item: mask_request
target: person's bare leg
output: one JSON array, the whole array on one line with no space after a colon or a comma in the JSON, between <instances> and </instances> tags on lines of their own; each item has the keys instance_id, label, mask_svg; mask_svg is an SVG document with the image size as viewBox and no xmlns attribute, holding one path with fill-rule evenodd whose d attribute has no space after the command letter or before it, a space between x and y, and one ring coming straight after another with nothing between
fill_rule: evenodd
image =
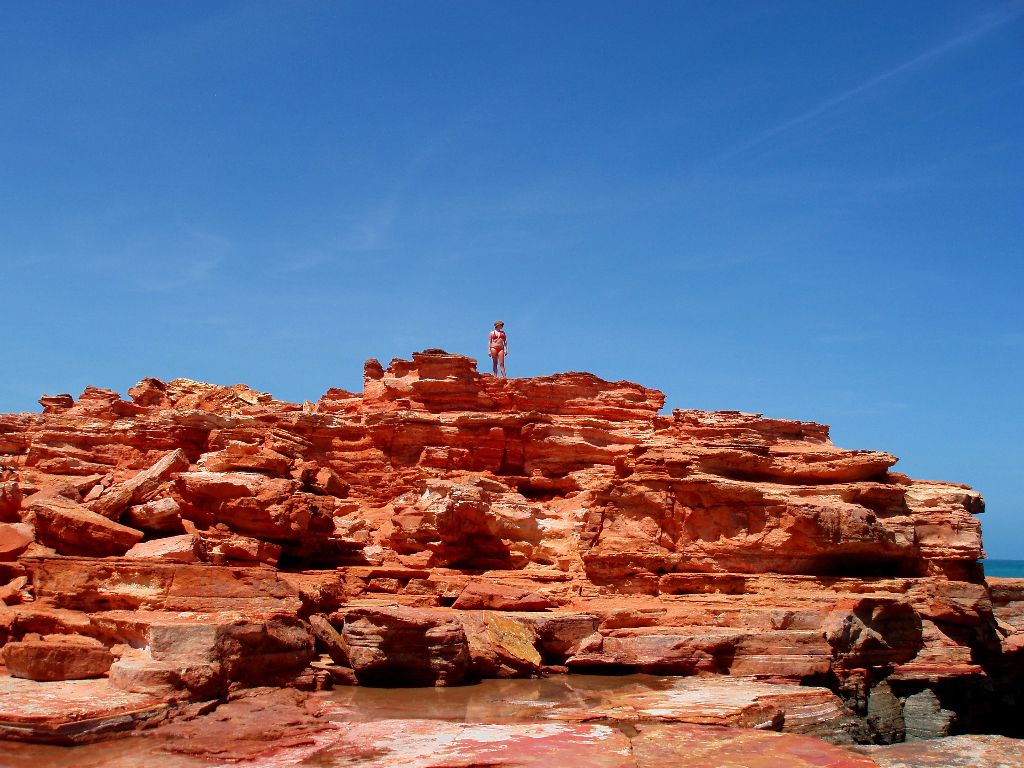
<instances>
[{"instance_id":1,"label":"person's bare leg","mask_svg":"<svg viewBox=\"0 0 1024 768\"><path fill-rule=\"evenodd\" d=\"M505 355L504 351L501 351L496 358L496 368L499 361L500 365L502 378L507 378L505 367ZM495 375L497 375L497 370L495 370Z\"/></svg>"},{"instance_id":2,"label":"person's bare leg","mask_svg":"<svg viewBox=\"0 0 1024 768\"><path fill-rule=\"evenodd\" d=\"M491 355L492 359L493 367L493 376L497 378L498 372L498 354Z\"/></svg>"}]
</instances>

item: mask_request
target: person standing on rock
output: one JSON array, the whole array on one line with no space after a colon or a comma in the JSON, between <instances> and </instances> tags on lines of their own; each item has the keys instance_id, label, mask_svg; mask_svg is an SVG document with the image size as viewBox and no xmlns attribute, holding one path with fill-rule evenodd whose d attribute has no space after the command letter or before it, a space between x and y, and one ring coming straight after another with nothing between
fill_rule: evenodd
<instances>
[{"instance_id":1,"label":"person standing on rock","mask_svg":"<svg viewBox=\"0 0 1024 768\"><path fill-rule=\"evenodd\" d=\"M499 364L502 378L507 378L505 367L505 359L508 353L507 337L503 330L504 322L500 320L494 323L494 328L489 335L489 354L493 363L493 376L498 377Z\"/></svg>"}]
</instances>

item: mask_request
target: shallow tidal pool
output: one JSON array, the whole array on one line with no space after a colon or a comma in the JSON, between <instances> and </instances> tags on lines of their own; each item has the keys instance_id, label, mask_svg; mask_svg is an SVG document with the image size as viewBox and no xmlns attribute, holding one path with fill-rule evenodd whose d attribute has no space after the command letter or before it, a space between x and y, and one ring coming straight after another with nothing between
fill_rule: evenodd
<instances>
[{"instance_id":1,"label":"shallow tidal pool","mask_svg":"<svg viewBox=\"0 0 1024 768\"><path fill-rule=\"evenodd\" d=\"M440 720L455 723L501 724L531 722L549 722L548 717L553 711L583 710L607 701L608 694L666 690L671 686L671 678L643 675L610 676L592 675L566 675L540 679L486 680L476 684L443 688L409 688L339 687L319 695L326 699L329 719L338 723L396 720ZM7 741L0 743L0 768L194 768L241 765L254 768L288 766L360 765L359 757L325 757L315 734L300 744L289 746L274 754L240 762L215 757L207 758L175 752L181 741L165 738L158 729L138 732L96 743L67 747Z\"/></svg>"}]
</instances>

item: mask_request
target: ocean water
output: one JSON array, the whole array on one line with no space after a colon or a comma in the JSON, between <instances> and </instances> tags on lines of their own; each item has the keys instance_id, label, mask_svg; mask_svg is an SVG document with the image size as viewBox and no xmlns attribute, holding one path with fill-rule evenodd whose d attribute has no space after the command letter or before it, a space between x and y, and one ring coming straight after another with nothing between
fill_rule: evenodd
<instances>
[{"instance_id":1,"label":"ocean water","mask_svg":"<svg viewBox=\"0 0 1024 768\"><path fill-rule=\"evenodd\" d=\"M982 560L986 576L1017 578L1024 578L1024 560L990 559Z\"/></svg>"}]
</instances>

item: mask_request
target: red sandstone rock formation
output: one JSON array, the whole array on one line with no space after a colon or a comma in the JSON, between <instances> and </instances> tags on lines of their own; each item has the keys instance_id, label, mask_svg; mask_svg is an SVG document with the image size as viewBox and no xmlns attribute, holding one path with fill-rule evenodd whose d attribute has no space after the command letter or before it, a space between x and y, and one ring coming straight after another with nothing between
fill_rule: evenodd
<instances>
[{"instance_id":1,"label":"red sandstone rock formation","mask_svg":"<svg viewBox=\"0 0 1024 768\"><path fill-rule=\"evenodd\" d=\"M367 362L362 395L333 389L314 404L294 405L244 387L148 379L129 390L130 400L91 386L79 397L43 396L43 413L0 415L0 547L0 634L10 675L37 680L106 674L113 719L132 725L164 718L167 704L215 699L244 686L349 684L450 685L482 677L538 676L573 670L728 676L758 686L814 686L849 723L832 739L888 741L983 728L999 692L1011 698L1024 676L1024 591L1012 580L990 589L981 572L980 494L960 484L915 481L891 470L897 458L883 452L838 449L823 425L731 412L678 411L662 416L663 394L629 382L608 383L584 372L508 381L480 375L472 359L430 349L389 365ZM0 735L73 741L107 732L98 713L86 727L62 725L59 699L48 727L26 727L0 686ZM53 661L73 647L95 649L75 663ZM128 692L139 697L136 716L124 717ZM778 715L770 727L794 730L794 719Z\"/></svg>"}]
</instances>

